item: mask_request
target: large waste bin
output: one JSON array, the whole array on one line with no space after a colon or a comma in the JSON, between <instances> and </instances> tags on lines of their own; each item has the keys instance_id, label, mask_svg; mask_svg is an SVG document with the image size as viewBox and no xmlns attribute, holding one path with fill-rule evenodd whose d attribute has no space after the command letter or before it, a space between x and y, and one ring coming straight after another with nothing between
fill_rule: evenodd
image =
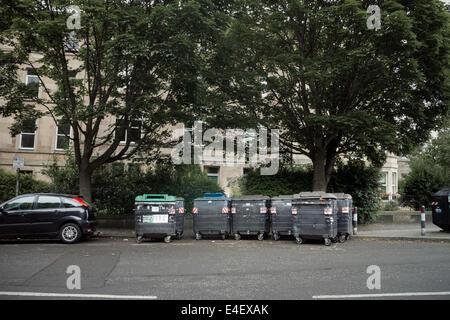
<instances>
[{"instance_id":1,"label":"large waste bin","mask_svg":"<svg viewBox=\"0 0 450 320\"><path fill-rule=\"evenodd\" d=\"M303 192L293 196L292 206L293 224L294 235L298 244L302 243L304 239L323 239L326 246L330 246L332 240L337 236L337 203L336 198L334 195L323 192Z\"/></svg>"},{"instance_id":2,"label":"large waste bin","mask_svg":"<svg viewBox=\"0 0 450 320\"><path fill-rule=\"evenodd\" d=\"M175 215L176 225L176 233L177 239L181 239L182 236L184 231L184 215L185 211L184 204L184 198L178 197L176 199L176 211Z\"/></svg>"},{"instance_id":3,"label":"large waste bin","mask_svg":"<svg viewBox=\"0 0 450 320\"><path fill-rule=\"evenodd\" d=\"M232 232L236 240L240 239L242 235L257 235L258 239L263 241L265 234L269 233L269 220L268 209L270 202L270 198L262 195L250 195L234 198L232 200L232 207L231 211L232 221Z\"/></svg>"},{"instance_id":4,"label":"large waste bin","mask_svg":"<svg viewBox=\"0 0 450 320\"><path fill-rule=\"evenodd\" d=\"M432 220L435 225L441 228L446 231L450 231L450 187L445 187L432 195Z\"/></svg>"},{"instance_id":5,"label":"large waste bin","mask_svg":"<svg viewBox=\"0 0 450 320\"><path fill-rule=\"evenodd\" d=\"M338 241L342 243L343 242L348 239L352 232L352 196L348 194L340 193L334 193L337 199L337 233Z\"/></svg>"},{"instance_id":6,"label":"large waste bin","mask_svg":"<svg viewBox=\"0 0 450 320\"><path fill-rule=\"evenodd\" d=\"M166 194L144 194L135 198L135 229L137 242L140 243L145 238L164 238L164 241L168 243L171 241L171 237L176 235L176 224L175 217L176 197L170 196Z\"/></svg>"},{"instance_id":7,"label":"large waste bin","mask_svg":"<svg viewBox=\"0 0 450 320\"><path fill-rule=\"evenodd\" d=\"M271 220L271 230L273 237L275 241L279 240L280 235L294 235L293 230L292 207L292 203L293 195L282 195L280 196L271 198L270 216Z\"/></svg>"},{"instance_id":8,"label":"large waste bin","mask_svg":"<svg viewBox=\"0 0 450 320\"><path fill-rule=\"evenodd\" d=\"M221 236L223 240L227 237L230 231L230 215L229 215L231 203L231 199L227 198L221 193L205 193L203 198L194 199L193 212L193 228L197 240L200 240L204 236Z\"/></svg>"}]
</instances>

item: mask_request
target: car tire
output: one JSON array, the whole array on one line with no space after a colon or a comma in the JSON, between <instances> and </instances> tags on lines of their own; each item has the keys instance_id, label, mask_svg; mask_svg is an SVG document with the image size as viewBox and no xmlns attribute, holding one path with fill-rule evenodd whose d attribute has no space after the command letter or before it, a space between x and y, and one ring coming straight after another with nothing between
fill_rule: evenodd
<instances>
[{"instance_id":1,"label":"car tire","mask_svg":"<svg viewBox=\"0 0 450 320\"><path fill-rule=\"evenodd\" d=\"M60 228L59 233L59 240L66 244L72 244L77 242L81 239L82 235L82 233L81 229L77 224L73 223L67 223Z\"/></svg>"}]
</instances>

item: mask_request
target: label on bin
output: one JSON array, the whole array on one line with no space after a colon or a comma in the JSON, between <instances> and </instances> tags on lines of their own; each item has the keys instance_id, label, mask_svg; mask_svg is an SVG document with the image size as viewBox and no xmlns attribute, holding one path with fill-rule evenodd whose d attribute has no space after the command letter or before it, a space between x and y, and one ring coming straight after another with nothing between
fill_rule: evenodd
<instances>
[{"instance_id":1,"label":"label on bin","mask_svg":"<svg viewBox=\"0 0 450 320\"><path fill-rule=\"evenodd\" d=\"M159 207L153 206L152 207L151 211L154 212L159 212Z\"/></svg>"},{"instance_id":2,"label":"label on bin","mask_svg":"<svg viewBox=\"0 0 450 320\"><path fill-rule=\"evenodd\" d=\"M267 208L265 207L261 207L260 209L260 213L264 214L267 213Z\"/></svg>"},{"instance_id":3,"label":"label on bin","mask_svg":"<svg viewBox=\"0 0 450 320\"><path fill-rule=\"evenodd\" d=\"M144 215L143 218L143 223L168 223L168 216L166 215Z\"/></svg>"},{"instance_id":4,"label":"label on bin","mask_svg":"<svg viewBox=\"0 0 450 320\"><path fill-rule=\"evenodd\" d=\"M295 215L297 214L297 208L292 208L292 214Z\"/></svg>"},{"instance_id":5,"label":"label on bin","mask_svg":"<svg viewBox=\"0 0 450 320\"><path fill-rule=\"evenodd\" d=\"M276 214L276 207L271 207L270 210L271 214Z\"/></svg>"},{"instance_id":6,"label":"label on bin","mask_svg":"<svg viewBox=\"0 0 450 320\"><path fill-rule=\"evenodd\" d=\"M349 213L349 207L342 207L342 213Z\"/></svg>"}]
</instances>

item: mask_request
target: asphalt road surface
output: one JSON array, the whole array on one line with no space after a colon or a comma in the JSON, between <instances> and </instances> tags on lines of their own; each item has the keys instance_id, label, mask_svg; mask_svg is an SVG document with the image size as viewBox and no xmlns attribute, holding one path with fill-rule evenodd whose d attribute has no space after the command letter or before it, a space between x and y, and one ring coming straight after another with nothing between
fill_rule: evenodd
<instances>
[{"instance_id":1,"label":"asphalt road surface","mask_svg":"<svg viewBox=\"0 0 450 320\"><path fill-rule=\"evenodd\" d=\"M170 243L156 242L135 243L134 239L125 240L100 238L81 242L74 245L65 245L55 241L44 240L34 241L0 241L0 299L114 299L131 297L139 299L341 299L450 299L450 243L353 240L327 247L320 243L308 243L298 246L291 240L272 241L242 240L200 240L186 239ZM79 266L81 289L68 290L67 286L68 278L67 268L72 265ZM380 289L368 289L367 280L372 274L367 274L367 268L373 264L380 268Z\"/></svg>"}]
</instances>

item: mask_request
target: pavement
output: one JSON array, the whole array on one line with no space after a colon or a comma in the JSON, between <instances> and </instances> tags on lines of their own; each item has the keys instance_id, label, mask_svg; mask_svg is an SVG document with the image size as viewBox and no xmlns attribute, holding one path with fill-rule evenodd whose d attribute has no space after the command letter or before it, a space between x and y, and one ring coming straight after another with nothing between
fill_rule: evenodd
<instances>
[{"instance_id":1,"label":"pavement","mask_svg":"<svg viewBox=\"0 0 450 320\"><path fill-rule=\"evenodd\" d=\"M385 224L375 223L373 224L359 225L357 235L351 236L355 239L380 240L393 240L416 241L449 242L450 242L450 232L445 232L436 226L430 223L426 225L426 232L424 236L421 235L421 228L420 224L414 223ZM98 234L100 237L111 238L123 238L134 242L135 234L133 229L103 228L98 228ZM192 231L188 230L185 232L184 239L193 239L194 235Z\"/></svg>"}]
</instances>

